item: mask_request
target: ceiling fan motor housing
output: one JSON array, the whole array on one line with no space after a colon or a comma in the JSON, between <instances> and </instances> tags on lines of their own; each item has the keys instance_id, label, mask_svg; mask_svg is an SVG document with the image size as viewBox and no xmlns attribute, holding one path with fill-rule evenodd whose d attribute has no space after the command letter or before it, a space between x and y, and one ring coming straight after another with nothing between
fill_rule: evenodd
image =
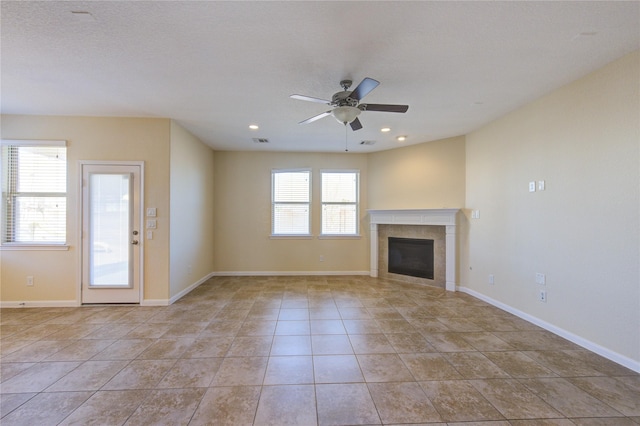
<instances>
[{"instance_id":1,"label":"ceiling fan motor housing","mask_svg":"<svg viewBox=\"0 0 640 426\"><path fill-rule=\"evenodd\" d=\"M349 106L356 107L358 104L358 100L350 97L352 92L348 91L341 91L343 92L338 92L333 95L332 100L332 105L339 106Z\"/></svg>"}]
</instances>

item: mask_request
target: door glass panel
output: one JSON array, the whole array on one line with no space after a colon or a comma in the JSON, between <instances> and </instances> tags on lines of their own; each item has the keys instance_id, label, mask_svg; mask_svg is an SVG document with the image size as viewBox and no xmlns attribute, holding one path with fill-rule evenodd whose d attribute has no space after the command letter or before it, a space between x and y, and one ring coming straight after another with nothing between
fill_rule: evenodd
<instances>
[{"instance_id":1,"label":"door glass panel","mask_svg":"<svg viewBox=\"0 0 640 426\"><path fill-rule=\"evenodd\" d=\"M90 201L89 222L90 226L89 283L90 287L131 287L130 267L131 257L131 220L132 216L130 212L131 178L129 173L119 174L107 174L91 173L89 177L89 197Z\"/></svg>"}]
</instances>

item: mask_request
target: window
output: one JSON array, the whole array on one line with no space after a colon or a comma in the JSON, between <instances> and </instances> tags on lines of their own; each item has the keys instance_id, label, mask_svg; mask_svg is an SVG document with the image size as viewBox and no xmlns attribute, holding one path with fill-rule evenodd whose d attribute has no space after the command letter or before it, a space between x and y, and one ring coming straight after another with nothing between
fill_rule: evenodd
<instances>
[{"instance_id":1,"label":"window","mask_svg":"<svg viewBox=\"0 0 640 426\"><path fill-rule=\"evenodd\" d=\"M295 170L272 170L272 235L300 236L306 236L310 235L310 211L311 171L307 169L299 169Z\"/></svg>"},{"instance_id":2,"label":"window","mask_svg":"<svg viewBox=\"0 0 640 426\"><path fill-rule=\"evenodd\" d=\"M322 225L321 234L326 235L358 235L359 171L321 171L322 199Z\"/></svg>"},{"instance_id":3,"label":"window","mask_svg":"<svg viewBox=\"0 0 640 426\"><path fill-rule=\"evenodd\" d=\"M53 244L66 244L66 201L67 171L66 150L65 141L37 141L3 140L1 145L2 197L2 245Z\"/></svg>"}]
</instances>

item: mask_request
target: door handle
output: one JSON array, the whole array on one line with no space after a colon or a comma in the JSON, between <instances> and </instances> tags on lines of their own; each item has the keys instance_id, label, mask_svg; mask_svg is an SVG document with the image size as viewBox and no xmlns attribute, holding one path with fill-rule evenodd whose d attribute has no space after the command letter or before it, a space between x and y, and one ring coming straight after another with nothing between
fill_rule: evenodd
<instances>
[{"instance_id":1,"label":"door handle","mask_svg":"<svg viewBox=\"0 0 640 426\"><path fill-rule=\"evenodd\" d=\"M137 240L132 240L131 244L134 245L138 245L139 243L139 241Z\"/></svg>"}]
</instances>

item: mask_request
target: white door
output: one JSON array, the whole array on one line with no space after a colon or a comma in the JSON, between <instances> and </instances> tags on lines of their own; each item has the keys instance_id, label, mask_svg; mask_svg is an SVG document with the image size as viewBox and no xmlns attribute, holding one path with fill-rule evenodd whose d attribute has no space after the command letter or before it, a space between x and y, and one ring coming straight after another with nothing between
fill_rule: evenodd
<instances>
[{"instance_id":1,"label":"white door","mask_svg":"<svg viewBox=\"0 0 640 426\"><path fill-rule=\"evenodd\" d=\"M141 166L129 164L82 164L82 275L81 298L83 304L100 303L140 303L140 264L142 239L140 233L141 192Z\"/></svg>"}]
</instances>

